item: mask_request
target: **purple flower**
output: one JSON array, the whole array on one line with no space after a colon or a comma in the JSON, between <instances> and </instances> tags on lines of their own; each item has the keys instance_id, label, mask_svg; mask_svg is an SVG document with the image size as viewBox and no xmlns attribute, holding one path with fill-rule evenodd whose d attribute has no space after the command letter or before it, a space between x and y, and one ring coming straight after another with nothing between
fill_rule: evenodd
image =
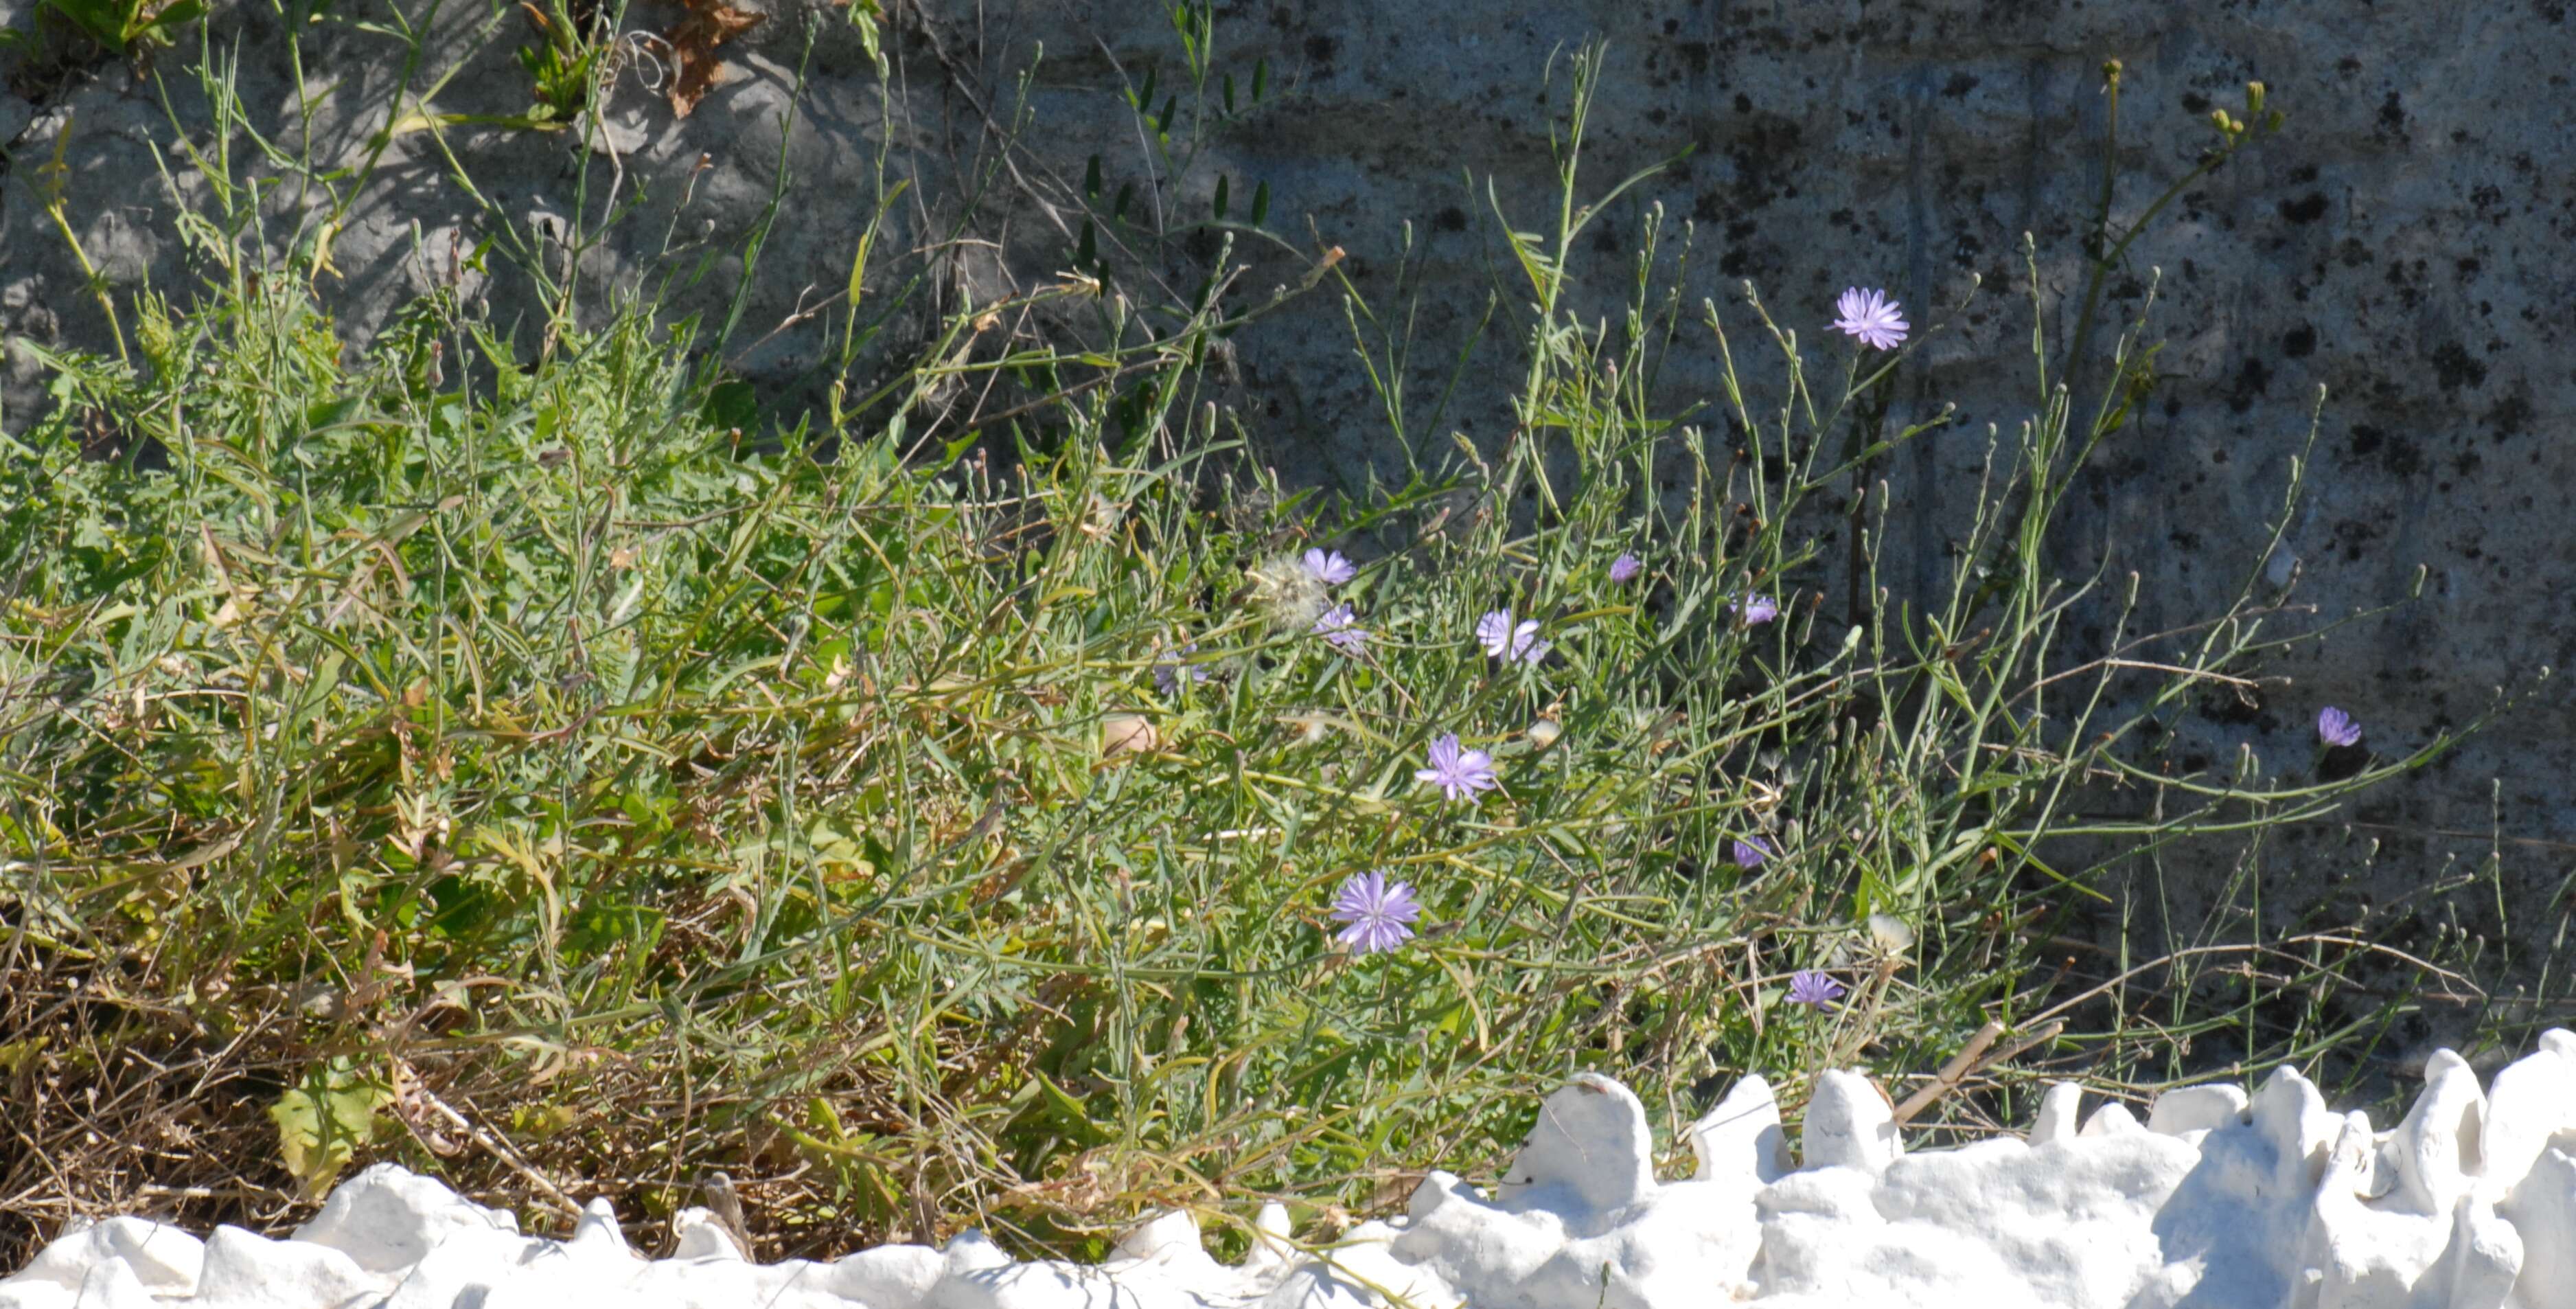
<instances>
[{"instance_id":1,"label":"purple flower","mask_svg":"<svg viewBox=\"0 0 2576 1309\"><path fill-rule=\"evenodd\" d=\"M1498 787L1499 783L1489 753L1479 750L1462 750L1457 736L1453 733L1438 738L1429 747L1429 767L1416 772L1416 780L1436 784L1450 801L1464 799L1472 803L1480 792Z\"/></svg>"},{"instance_id":2,"label":"purple flower","mask_svg":"<svg viewBox=\"0 0 2576 1309\"><path fill-rule=\"evenodd\" d=\"M1748 870L1760 867L1777 849L1773 842L1761 835L1734 840L1731 846L1731 858L1740 868Z\"/></svg>"},{"instance_id":3,"label":"purple flower","mask_svg":"<svg viewBox=\"0 0 2576 1309\"><path fill-rule=\"evenodd\" d=\"M1211 674L1206 667L1183 662L1184 657L1198 650L1198 643L1192 642L1167 653L1153 665L1153 676L1158 690L1167 697L1177 695L1184 681L1204 683Z\"/></svg>"},{"instance_id":4,"label":"purple flower","mask_svg":"<svg viewBox=\"0 0 2576 1309\"><path fill-rule=\"evenodd\" d=\"M1821 971L1809 969L1795 972L1790 979L1787 996L1788 1002L1821 1009L1831 1005L1847 993L1844 986Z\"/></svg>"},{"instance_id":5,"label":"purple flower","mask_svg":"<svg viewBox=\"0 0 2576 1309\"><path fill-rule=\"evenodd\" d=\"M2362 737L2362 730L2358 722L2344 710L2329 706L2322 709L2317 720L2317 731L2321 740L2329 746L2346 747L2357 745Z\"/></svg>"},{"instance_id":6,"label":"purple flower","mask_svg":"<svg viewBox=\"0 0 2576 1309\"><path fill-rule=\"evenodd\" d=\"M1350 876L1337 893L1329 916L1347 925L1335 937L1361 955L1396 949L1416 934L1409 925L1419 917L1422 909L1408 883L1388 883L1382 870Z\"/></svg>"},{"instance_id":7,"label":"purple flower","mask_svg":"<svg viewBox=\"0 0 2576 1309\"><path fill-rule=\"evenodd\" d=\"M1831 325L1877 350L1891 350L1904 341L1909 326L1899 313L1901 306L1886 297L1884 291L1847 288L1837 300L1837 310L1842 316Z\"/></svg>"},{"instance_id":8,"label":"purple flower","mask_svg":"<svg viewBox=\"0 0 2576 1309\"><path fill-rule=\"evenodd\" d=\"M1736 613L1746 627L1761 625L1774 620L1780 614L1780 606L1773 598L1757 593L1750 593L1737 600L1731 600L1728 605L1730 612Z\"/></svg>"},{"instance_id":9,"label":"purple flower","mask_svg":"<svg viewBox=\"0 0 2576 1309\"><path fill-rule=\"evenodd\" d=\"M1636 577L1642 570L1642 563L1633 553L1623 552L1614 559L1609 568L1609 579L1615 583L1625 583Z\"/></svg>"},{"instance_id":10,"label":"purple flower","mask_svg":"<svg viewBox=\"0 0 2576 1309\"><path fill-rule=\"evenodd\" d=\"M1507 660L1516 660L1533 665L1544 659L1552 645L1537 636L1539 625L1535 619L1516 622L1508 609L1486 613L1476 624L1475 635L1487 654L1492 657Z\"/></svg>"},{"instance_id":11,"label":"purple flower","mask_svg":"<svg viewBox=\"0 0 2576 1309\"><path fill-rule=\"evenodd\" d=\"M1336 649L1346 654L1356 655L1362 652L1370 634L1357 625L1354 609L1349 603L1343 602L1327 610L1316 619L1311 630Z\"/></svg>"},{"instance_id":12,"label":"purple flower","mask_svg":"<svg viewBox=\"0 0 2576 1309\"><path fill-rule=\"evenodd\" d=\"M1338 551L1328 551L1318 548L1310 548L1303 553L1302 564L1308 572L1327 586L1336 586L1349 581L1356 575L1356 566Z\"/></svg>"}]
</instances>

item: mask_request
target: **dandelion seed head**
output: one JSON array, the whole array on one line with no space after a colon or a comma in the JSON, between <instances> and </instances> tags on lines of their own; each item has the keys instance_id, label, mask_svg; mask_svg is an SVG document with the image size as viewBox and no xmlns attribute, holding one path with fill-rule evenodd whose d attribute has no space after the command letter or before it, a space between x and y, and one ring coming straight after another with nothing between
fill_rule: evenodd
<instances>
[{"instance_id":1,"label":"dandelion seed head","mask_svg":"<svg viewBox=\"0 0 2576 1309\"><path fill-rule=\"evenodd\" d=\"M1275 630L1295 631L1309 628L1328 606L1327 584L1295 556L1281 556L1254 566L1247 574L1249 598Z\"/></svg>"},{"instance_id":2,"label":"dandelion seed head","mask_svg":"<svg viewBox=\"0 0 2576 1309\"><path fill-rule=\"evenodd\" d=\"M1915 936L1913 930L1899 918L1883 913L1873 913L1867 916L1866 925L1867 933L1873 946L1883 955L1900 955L1914 944Z\"/></svg>"}]
</instances>

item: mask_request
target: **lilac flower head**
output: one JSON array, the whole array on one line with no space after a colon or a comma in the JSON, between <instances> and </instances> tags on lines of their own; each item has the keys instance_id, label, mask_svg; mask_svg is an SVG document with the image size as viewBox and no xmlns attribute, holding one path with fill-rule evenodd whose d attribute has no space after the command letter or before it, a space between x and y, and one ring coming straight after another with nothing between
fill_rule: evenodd
<instances>
[{"instance_id":1,"label":"lilac flower head","mask_svg":"<svg viewBox=\"0 0 2576 1309\"><path fill-rule=\"evenodd\" d=\"M1788 1002L1820 1009L1828 1007L1846 994L1846 987L1821 971L1809 969L1797 971L1790 979L1787 996Z\"/></svg>"},{"instance_id":2,"label":"lilac flower head","mask_svg":"<svg viewBox=\"0 0 2576 1309\"><path fill-rule=\"evenodd\" d=\"M1410 926L1420 915L1421 907L1408 883L1388 883L1382 870L1350 876L1337 893L1329 916L1346 925L1335 937L1361 955L1394 950L1416 934Z\"/></svg>"},{"instance_id":3,"label":"lilac flower head","mask_svg":"<svg viewBox=\"0 0 2576 1309\"><path fill-rule=\"evenodd\" d=\"M1901 306L1877 289L1865 291L1858 288L1847 288L1837 300L1837 310L1842 316L1832 323L1834 329L1842 331L1877 350L1891 350L1903 342L1909 326L1900 315Z\"/></svg>"},{"instance_id":4,"label":"lilac flower head","mask_svg":"<svg viewBox=\"0 0 2576 1309\"><path fill-rule=\"evenodd\" d=\"M1755 836L1734 840L1731 845L1731 858L1740 868L1750 870L1762 866L1768 858L1778 852L1775 844L1766 837Z\"/></svg>"},{"instance_id":5,"label":"lilac flower head","mask_svg":"<svg viewBox=\"0 0 2576 1309\"><path fill-rule=\"evenodd\" d=\"M1780 614L1780 605L1772 598L1759 593L1747 593L1744 597L1728 602L1730 612L1736 613L1746 627L1761 625L1774 620Z\"/></svg>"},{"instance_id":6,"label":"lilac flower head","mask_svg":"<svg viewBox=\"0 0 2576 1309\"><path fill-rule=\"evenodd\" d=\"M2358 722L2344 710L2331 706L2322 709L2317 720L2317 731L2321 740L2329 746L2346 747L2357 745L2362 737L2362 730Z\"/></svg>"},{"instance_id":7,"label":"lilac flower head","mask_svg":"<svg viewBox=\"0 0 2576 1309\"><path fill-rule=\"evenodd\" d=\"M1436 784L1450 801L1464 799L1472 803L1480 792L1498 787L1499 783L1489 754L1481 750L1462 750L1457 736L1453 732L1436 739L1429 747L1429 767L1415 772L1416 780Z\"/></svg>"},{"instance_id":8,"label":"lilac flower head","mask_svg":"<svg viewBox=\"0 0 2576 1309\"><path fill-rule=\"evenodd\" d=\"M1166 652L1153 666L1153 676L1158 690L1167 697L1177 695L1184 681L1202 683L1208 680L1210 673L1206 666L1184 663L1184 657L1197 651L1199 647L1195 641Z\"/></svg>"},{"instance_id":9,"label":"lilac flower head","mask_svg":"<svg viewBox=\"0 0 2576 1309\"><path fill-rule=\"evenodd\" d=\"M1550 643L1538 637L1539 623L1534 619L1516 622L1508 609L1488 612L1476 624L1475 635L1489 657L1535 665L1543 660L1552 647Z\"/></svg>"},{"instance_id":10,"label":"lilac flower head","mask_svg":"<svg viewBox=\"0 0 2576 1309\"><path fill-rule=\"evenodd\" d=\"M1356 655L1362 652L1370 634L1358 625L1353 606L1346 601L1327 610L1316 619L1311 630L1313 634L1320 636L1330 645L1345 654Z\"/></svg>"},{"instance_id":11,"label":"lilac flower head","mask_svg":"<svg viewBox=\"0 0 2576 1309\"><path fill-rule=\"evenodd\" d=\"M1310 548L1303 553L1302 561L1306 571L1328 586L1336 586L1349 581L1356 576L1356 566L1339 551L1328 551L1318 548Z\"/></svg>"},{"instance_id":12,"label":"lilac flower head","mask_svg":"<svg viewBox=\"0 0 2576 1309\"><path fill-rule=\"evenodd\" d=\"M1633 553L1623 552L1614 559L1609 568L1608 573L1610 580L1615 583L1625 583L1636 577L1642 570L1642 563Z\"/></svg>"}]
</instances>

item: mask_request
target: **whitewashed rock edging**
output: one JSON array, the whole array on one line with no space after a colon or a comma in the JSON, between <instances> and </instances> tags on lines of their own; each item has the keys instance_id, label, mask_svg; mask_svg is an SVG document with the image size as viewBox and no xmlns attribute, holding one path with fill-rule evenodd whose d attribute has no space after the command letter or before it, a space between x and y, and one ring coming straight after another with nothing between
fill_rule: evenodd
<instances>
[{"instance_id":1,"label":"whitewashed rock edging","mask_svg":"<svg viewBox=\"0 0 2576 1309\"><path fill-rule=\"evenodd\" d=\"M2484 1090L2457 1054L2437 1053L2412 1111L2391 1131L2328 1110L2310 1082L2284 1068L2251 1097L2227 1084L2185 1088L2158 1098L2144 1123L2113 1103L2078 1124L2079 1088L2053 1087L2027 1136L1906 1154L1885 1097L1857 1073L1825 1073L1802 1123L1803 1164L1793 1167L1771 1088L1749 1077L1687 1132L1699 1163L1692 1179L1657 1182L1645 1108L1619 1083L1587 1074L1550 1096L1506 1180L1491 1198L1436 1171L1419 1186L1404 1217L1361 1224L1327 1250L1297 1248L1278 1205L1264 1207L1252 1257L1233 1267L1208 1257L1190 1216L1167 1213L1133 1230L1103 1265L1014 1261L973 1231L942 1247L886 1245L829 1262L752 1263L702 1209L680 1214L671 1258L638 1257L605 1201L594 1201L568 1241L522 1236L513 1220L394 1165L376 1165L342 1185L290 1241L225 1226L208 1239L137 1218L117 1218L59 1238L0 1286L0 1309L589 1309L1362 1309L1405 1302L1431 1309L1659 1309L1741 1302L1797 1309L2576 1309L2576 1033L2554 1029Z\"/></svg>"}]
</instances>

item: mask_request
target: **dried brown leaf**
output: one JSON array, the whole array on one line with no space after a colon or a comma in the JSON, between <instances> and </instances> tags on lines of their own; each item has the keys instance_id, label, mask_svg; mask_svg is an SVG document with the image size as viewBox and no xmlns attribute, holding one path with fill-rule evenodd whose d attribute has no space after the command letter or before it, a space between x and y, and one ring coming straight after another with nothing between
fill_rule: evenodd
<instances>
[{"instance_id":1,"label":"dried brown leaf","mask_svg":"<svg viewBox=\"0 0 2576 1309\"><path fill-rule=\"evenodd\" d=\"M720 0L687 0L685 16L666 34L676 67L668 94L676 116L686 118L720 79L723 67L716 48L759 25L768 15L735 7Z\"/></svg>"}]
</instances>

